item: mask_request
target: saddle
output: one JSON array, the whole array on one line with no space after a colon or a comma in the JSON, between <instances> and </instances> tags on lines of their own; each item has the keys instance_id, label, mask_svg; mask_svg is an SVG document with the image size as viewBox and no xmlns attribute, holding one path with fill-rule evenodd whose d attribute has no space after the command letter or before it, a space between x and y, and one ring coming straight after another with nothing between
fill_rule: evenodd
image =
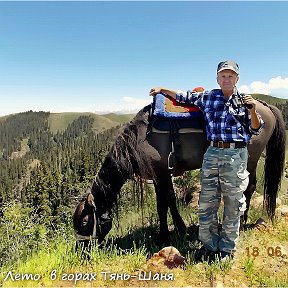
<instances>
[{"instance_id":1,"label":"saddle","mask_svg":"<svg viewBox=\"0 0 288 288\"><path fill-rule=\"evenodd\" d=\"M203 129L203 125L204 123L203 118L203 114L197 106L189 104L185 104L177 103L175 99L169 98L161 94L159 94L154 97L152 108L152 113L154 117L153 122L153 127L161 131L170 131L172 125L176 126L176 129L186 128Z\"/></svg>"},{"instance_id":2,"label":"saddle","mask_svg":"<svg viewBox=\"0 0 288 288\"><path fill-rule=\"evenodd\" d=\"M203 114L199 107L194 105L178 103L175 99L169 98L161 94L157 94L153 100L152 109L150 117L150 132L162 134L170 134L171 150L168 157L168 169L173 173L176 165L180 160L178 156L180 150L182 145L180 138L180 134L184 133L188 133L203 132L204 127L204 119ZM200 92L204 91L204 88L200 87L196 87L193 91Z\"/></svg>"}]
</instances>

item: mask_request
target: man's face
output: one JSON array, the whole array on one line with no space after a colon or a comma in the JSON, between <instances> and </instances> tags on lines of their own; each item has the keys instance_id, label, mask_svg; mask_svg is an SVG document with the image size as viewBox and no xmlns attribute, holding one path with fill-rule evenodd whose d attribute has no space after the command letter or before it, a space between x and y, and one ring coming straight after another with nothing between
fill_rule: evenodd
<instances>
[{"instance_id":1,"label":"man's face","mask_svg":"<svg viewBox=\"0 0 288 288\"><path fill-rule=\"evenodd\" d=\"M234 88L239 78L236 72L227 69L222 71L217 74L217 81L222 91L233 91Z\"/></svg>"}]
</instances>

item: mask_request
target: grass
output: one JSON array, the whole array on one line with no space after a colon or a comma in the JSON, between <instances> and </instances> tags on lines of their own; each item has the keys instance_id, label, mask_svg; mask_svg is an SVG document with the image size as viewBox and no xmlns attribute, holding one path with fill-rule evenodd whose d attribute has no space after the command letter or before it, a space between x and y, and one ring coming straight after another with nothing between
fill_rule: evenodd
<instances>
[{"instance_id":1,"label":"grass","mask_svg":"<svg viewBox=\"0 0 288 288\"><path fill-rule=\"evenodd\" d=\"M118 220L114 220L113 228L106 238L106 242L102 250L98 246L92 247L90 260L81 258L81 252L74 251L75 243L72 228L54 239L49 239L47 247L41 249L25 258L1 267L0 282L0 287L85 287L117 287L121 286L140 287L240 287L288 287L288 231L287 226L288 218L277 216L274 223L268 222L267 228L242 231L239 238L237 252L233 262L198 263L194 262L194 252L197 245L197 214L194 208L179 205L180 212L188 228L186 237L179 238L173 229L171 216L168 217L173 244L186 258L186 263L184 267L170 270L166 268L156 269L147 265L147 260L156 252L160 250L157 244L158 222L154 192L149 184L145 190L145 202L142 210L139 204L130 204L139 202L127 183L123 188L124 197L120 198ZM261 207L250 207L249 214L249 221L254 222L260 217L268 218ZM287 191L287 178L284 177L280 194L281 198ZM283 198L283 204L287 204L288 200ZM261 168L258 177L261 178Z\"/></svg>"},{"instance_id":2,"label":"grass","mask_svg":"<svg viewBox=\"0 0 288 288\"><path fill-rule=\"evenodd\" d=\"M112 113L105 115L99 115L92 113L85 112L87 113L65 112L67 113L50 113L48 120L49 127L53 134L59 131L64 131L68 126L70 124L75 120L81 116L90 116L94 118L93 128L95 132L100 132L105 130L127 122L132 119L132 114L126 115L117 115Z\"/></svg>"},{"instance_id":3,"label":"grass","mask_svg":"<svg viewBox=\"0 0 288 288\"><path fill-rule=\"evenodd\" d=\"M264 101L268 103L269 104L275 105L278 104L285 104L287 101L287 99L279 98L268 95L262 94L255 94L257 93L251 95L256 99L259 99Z\"/></svg>"},{"instance_id":4,"label":"grass","mask_svg":"<svg viewBox=\"0 0 288 288\"><path fill-rule=\"evenodd\" d=\"M107 114L102 114L102 116L111 120L112 121L117 122L123 124L128 122L136 115L134 114L121 114L109 113Z\"/></svg>"},{"instance_id":5,"label":"grass","mask_svg":"<svg viewBox=\"0 0 288 288\"><path fill-rule=\"evenodd\" d=\"M15 287L24 286L37 287L41 286L48 287L54 286L77 287L117 287L121 286L142 287L178 287L195 286L202 287L213 286L238 287L242 285L247 286L288 286L288 248L287 241L288 237L287 220L283 217L277 217L275 223L269 223L266 229L260 230L248 230L240 234L237 253L233 262L199 263L194 263L194 251L197 244L197 227L195 223L195 217L185 217L191 213L196 213L192 208L180 206L180 211L185 220L188 227L187 237L179 238L173 229L172 221L169 216L169 222L173 244L187 259L185 266L171 270L167 268L156 269L147 265L147 259L160 249L157 245L158 224L154 194L149 187L145 198L149 199L144 204L142 217L141 209L135 204L126 210L119 208L119 216L107 238L104 246L101 250L98 246L92 247L90 260L86 260L74 251L75 242L73 232L70 230L55 239L52 239L47 247L31 254L27 259L2 267L0 279L0 286L7 287ZM255 208L251 210L251 214L260 210Z\"/></svg>"}]
</instances>

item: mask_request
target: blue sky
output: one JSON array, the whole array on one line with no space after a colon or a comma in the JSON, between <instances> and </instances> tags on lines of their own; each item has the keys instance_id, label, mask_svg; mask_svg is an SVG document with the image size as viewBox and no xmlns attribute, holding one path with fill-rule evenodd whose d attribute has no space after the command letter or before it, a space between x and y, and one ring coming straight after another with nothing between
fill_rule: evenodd
<instances>
[{"instance_id":1,"label":"blue sky","mask_svg":"<svg viewBox=\"0 0 288 288\"><path fill-rule=\"evenodd\" d=\"M155 86L163 86L175 89L189 89L201 85L208 89L216 88L216 67L219 61L232 58L240 64L240 80L237 87L244 92L256 92L269 94L277 97L288 98L288 2L187 2L163 2L133 2L98 2L94 1L82 2L23 2L0 2L0 116L28 110L57 112L78 111L132 111L140 108L151 101L148 90Z\"/></svg>"}]
</instances>

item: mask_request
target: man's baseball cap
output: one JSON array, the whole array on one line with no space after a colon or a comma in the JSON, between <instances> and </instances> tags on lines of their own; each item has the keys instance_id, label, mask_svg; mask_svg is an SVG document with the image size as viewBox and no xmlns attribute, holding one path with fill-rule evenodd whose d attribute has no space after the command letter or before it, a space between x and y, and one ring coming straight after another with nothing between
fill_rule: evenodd
<instances>
[{"instance_id":1,"label":"man's baseball cap","mask_svg":"<svg viewBox=\"0 0 288 288\"><path fill-rule=\"evenodd\" d=\"M238 76L239 72L239 67L237 63L231 60L227 60L227 61L220 62L218 65L217 69L217 73L218 73L224 70L231 70L237 73Z\"/></svg>"}]
</instances>

